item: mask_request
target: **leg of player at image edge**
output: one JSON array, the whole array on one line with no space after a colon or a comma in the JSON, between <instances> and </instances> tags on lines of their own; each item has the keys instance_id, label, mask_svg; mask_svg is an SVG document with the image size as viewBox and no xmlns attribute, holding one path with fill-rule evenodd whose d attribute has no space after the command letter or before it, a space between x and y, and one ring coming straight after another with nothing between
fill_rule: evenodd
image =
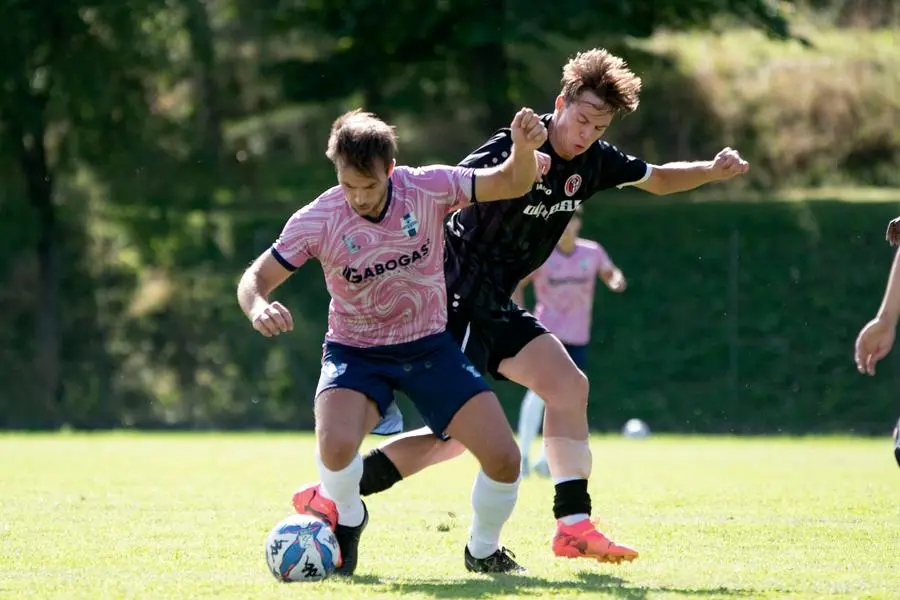
<instances>
[{"instance_id":1,"label":"leg of player at image edge","mask_svg":"<svg viewBox=\"0 0 900 600\"><path fill-rule=\"evenodd\" d=\"M363 465L361 456L357 455L349 465L340 471L331 471L325 467L317 453L316 458L322 483L307 485L296 491L293 497L294 509L301 514L308 514L324 520L334 532L341 551L342 562L334 572L339 575L348 576L354 573L358 560L358 548L361 535L368 523L368 511L359 493L359 482L362 475Z\"/></svg>"},{"instance_id":2,"label":"leg of player at image edge","mask_svg":"<svg viewBox=\"0 0 900 600\"><path fill-rule=\"evenodd\" d=\"M555 488L554 513L557 520L557 529L552 542L552 549L556 556L568 558L594 558L600 562L616 564L635 560L639 556L638 552L629 547L617 544L598 531L590 519L591 507L587 486L592 466L592 458L588 439L580 440L558 437L544 437L544 445Z\"/></svg>"},{"instance_id":3,"label":"leg of player at image edge","mask_svg":"<svg viewBox=\"0 0 900 600\"><path fill-rule=\"evenodd\" d=\"M899 418L893 432L894 448L894 453L897 464L900 466L900 420Z\"/></svg>"}]
</instances>

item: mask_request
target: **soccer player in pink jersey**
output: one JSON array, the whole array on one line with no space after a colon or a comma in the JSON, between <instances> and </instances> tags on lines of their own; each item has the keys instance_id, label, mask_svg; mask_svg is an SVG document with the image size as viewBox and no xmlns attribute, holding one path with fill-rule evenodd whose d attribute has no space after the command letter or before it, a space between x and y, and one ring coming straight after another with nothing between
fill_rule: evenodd
<instances>
[{"instance_id":1,"label":"soccer player in pink jersey","mask_svg":"<svg viewBox=\"0 0 900 600\"><path fill-rule=\"evenodd\" d=\"M547 168L546 157L534 152L546 140L546 127L530 109L521 109L511 124L513 146L506 161L493 168L434 166L418 168L395 166L396 140L393 128L370 114L355 111L342 116L333 125L326 154L335 164L338 184L292 215L271 249L261 254L242 276L237 291L240 306L258 332L268 337L292 330L293 319L288 309L269 295L311 257L320 261L331 298L320 378L314 401L319 481L295 494L295 509L323 517L334 529L343 556L338 572L348 576L356 570L359 538L369 519L359 488L363 465L359 450L362 440L386 416L397 389L409 396L432 431L449 434L473 453L481 465L472 492L474 518L463 556L468 570L486 572L519 572L523 570L499 543L500 530L510 516L517 498L520 457L509 424L496 397L447 330L447 301L443 265L443 219L451 211L468 205L515 197L530 190L541 169Z\"/></svg>"},{"instance_id":2,"label":"soccer player in pink jersey","mask_svg":"<svg viewBox=\"0 0 900 600\"><path fill-rule=\"evenodd\" d=\"M898 250L893 261L882 303L876 316L864 326L858 335L855 346L855 362L860 373L871 375L875 375L877 363L887 355L893 347L898 320L900 316L900 250ZM900 216L889 223L885 237L892 246L900 245ZM900 467L900 420L899 418L893 432L894 451L895 459Z\"/></svg>"},{"instance_id":3,"label":"soccer player in pink jersey","mask_svg":"<svg viewBox=\"0 0 900 600\"><path fill-rule=\"evenodd\" d=\"M519 284L513 295L513 301L524 307L524 290L530 282L534 285L536 300L534 316L559 339L579 370L584 371L589 340L596 281L599 276L612 292L624 292L627 280L598 243L578 237L582 223L583 207L579 206L575 211L564 232L547 261ZM522 457L522 475L527 477L530 471L529 449L541 426L544 410L544 402L534 391L528 390L523 398L519 419L518 433L520 450ZM545 476L550 475L544 448L534 466L535 471Z\"/></svg>"}]
</instances>

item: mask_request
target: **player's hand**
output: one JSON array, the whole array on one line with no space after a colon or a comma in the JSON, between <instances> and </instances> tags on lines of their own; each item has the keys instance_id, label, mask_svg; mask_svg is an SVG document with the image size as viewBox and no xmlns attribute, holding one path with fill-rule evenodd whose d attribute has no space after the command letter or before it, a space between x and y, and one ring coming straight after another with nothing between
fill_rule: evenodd
<instances>
[{"instance_id":1,"label":"player's hand","mask_svg":"<svg viewBox=\"0 0 900 600\"><path fill-rule=\"evenodd\" d=\"M739 152L727 146L717 154L713 160L712 169L714 176L716 180L726 180L745 173L749 170L749 163L740 156Z\"/></svg>"},{"instance_id":2,"label":"player's hand","mask_svg":"<svg viewBox=\"0 0 900 600\"><path fill-rule=\"evenodd\" d=\"M539 183L547 173L551 165L551 159L549 155L535 150L534 152L537 168L535 175L535 181Z\"/></svg>"},{"instance_id":3,"label":"player's hand","mask_svg":"<svg viewBox=\"0 0 900 600\"><path fill-rule=\"evenodd\" d=\"M616 271L607 283L607 287L612 291L618 293L624 292L627 288L627 282L623 275L620 271Z\"/></svg>"},{"instance_id":4,"label":"player's hand","mask_svg":"<svg viewBox=\"0 0 900 600\"><path fill-rule=\"evenodd\" d=\"M290 311L278 301L266 305L263 309L258 311L251 319L252 327L266 337L278 336L281 333L288 332L293 330L293 320Z\"/></svg>"},{"instance_id":5,"label":"player's hand","mask_svg":"<svg viewBox=\"0 0 900 600\"><path fill-rule=\"evenodd\" d=\"M863 374L874 375L876 364L890 352L895 339L896 322L883 317L876 317L867 324L860 332L856 341L854 358L859 372Z\"/></svg>"},{"instance_id":6,"label":"player's hand","mask_svg":"<svg viewBox=\"0 0 900 600\"><path fill-rule=\"evenodd\" d=\"M547 131L546 127L537 114L531 108L522 108L516 114L511 124L511 133L513 144L522 150L536 150L542 146L547 138Z\"/></svg>"},{"instance_id":7,"label":"player's hand","mask_svg":"<svg viewBox=\"0 0 900 600\"><path fill-rule=\"evenodd\" d=\"M900 245L900 217L897 217L890 222L886 231L886 239L892 247Z\"/></svg>"}]
</instances>

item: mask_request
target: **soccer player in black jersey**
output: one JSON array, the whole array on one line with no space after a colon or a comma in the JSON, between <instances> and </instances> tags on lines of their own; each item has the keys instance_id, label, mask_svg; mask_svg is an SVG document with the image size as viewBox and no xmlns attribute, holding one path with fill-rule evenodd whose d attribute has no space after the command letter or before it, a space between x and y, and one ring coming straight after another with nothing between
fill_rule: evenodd
<instances>
[{"instance_id":1,"label":"soccer player in black jersey","mask_svg":"<svg viewBox=\"0 0 900 600\"><path fill-rule=\"evenodd\" d=\"M509 379L532 390L545 400L544 443L555 491L553 511L558 524L551 548L558 557L586 557L613 563L634 560L639 554L632 549L612 542L591 524L591 500L587 487L592 465L587 418L588 380L568 355L560 341L547 331L534 317L510 300L517 283L547 260L577 206L601 190L632 185L654 194L671 194L746 173L748 165L734 149L726 148L709 161L667 163L657 167L627 154L601 139L615 116L636 110L642 82L621 59L600 48L576 54L563 68L561 88L552 113L543 116L550 137L540 150L551 156L552 164L544 179L522 198L468 207L452 214L446 223L445 268L449 307L449 328L475 367L500 379ZM395 438L366 457L360 491L364 495L375 494L423 468L461 454L461 444L423 428ZM510 131L503 128L459 164L477 168L502 163L511 148ZM602 492L605 499L615 498L609 486ZM303 503L302 490L295 497L295 505Z\"/></svg>"},{"instance_id":2,"label":"soccer player in black jersey","mask_svg":"<svg viewBox=\"0 0 900 600\"><path fill-rule=\"evenodd\" d=\"M874 375L877 363L889 353L895 341L895 334L900 313L900 250L898 250L889 273L886 289L881 306L876 316L863 327L858 336L855 346L855 362L860 373ZM900 216L889 223L885 239L893 246L900 245ZM893 431L894 454L899 467L900 465L900 418Z\"/></svg>"}]
</instances>

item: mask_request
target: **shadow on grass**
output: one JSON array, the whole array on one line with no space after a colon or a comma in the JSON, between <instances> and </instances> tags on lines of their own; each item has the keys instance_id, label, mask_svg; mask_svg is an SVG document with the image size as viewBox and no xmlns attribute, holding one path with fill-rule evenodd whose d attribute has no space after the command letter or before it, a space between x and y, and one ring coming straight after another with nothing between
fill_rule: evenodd
<instances>
[{"instance_id":1,"label":"shadow on grass","mask_svg":"<svg viewBox=\"0 0 900 600\"><path fill-rule=\"evenodd\" d=\"M580 570L571 581L549 580L536 577L505 575L474 577L466 579L427 579L404 581L384 580L374 576L353 577L353 583L372 585L392 594L417 593L439 598L480 598L503 595L514 595L520 597L536 596L551 592L569 592L594 593L627 600L644 600L655 594L665 593L698 598L738 598L759 596L759 590L737 589L723 587L709 588L684 588L661 586L637 586L619 577Z\"/></svg>"}]
</instances>

